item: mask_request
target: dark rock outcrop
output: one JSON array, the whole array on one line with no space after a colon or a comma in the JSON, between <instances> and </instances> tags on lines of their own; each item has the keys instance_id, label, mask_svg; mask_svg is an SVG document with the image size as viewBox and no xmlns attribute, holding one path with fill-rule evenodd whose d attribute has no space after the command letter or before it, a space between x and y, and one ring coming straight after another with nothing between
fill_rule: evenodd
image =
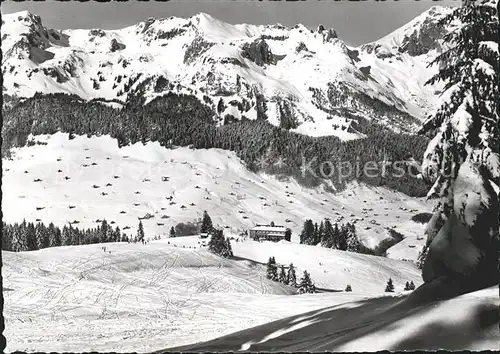
<instances>
[{"instance_id":1,"label":"dark rock outcrop","mask_svg":"<svg viewBox=\"0 0 500 354\"><path fill-rule=\"evenodd\" d=\"M276 60L270 48L265 40L259 38L253 42L244 44L241 50L242 57L243 57L252 61L257 65L262 66L268 64L275 64Z\"/></svg>"},{"instance_id":2,"label":"dark rock outcrop","mask_svg":"<svg viewBox=\"0 0 500 354\"><path fill-rule=\"evenodd\" d=\"M325 43L329 42L333 39L339 38L338 37L337 32L333 29L331 28L326 31L324 31L322 32L323 36L323 42Z\"/></svg>"},{"instance_id":3,"label":"dark rock outcrop","mask_svg":"<svg viewBox=\"0 0 500 354\"><path fill-rule=\"evenodd\" d=\"M188 47L186 50L184 57L184 62L185 64L189 64L209 49L215 44L211 43L204 40L202 36L197 36L193 41Z\"/></svg>"},{"instance_id":4,"label":"dark rock outcrop","mask_svg":"<svg viewBox=\"0 0 500 354\"><path fill-rule=\"evenodd\" d=\"M125 48L125 45L122 44L117 41L116 38L111 39L110 50L112 52L118 51L116 50L121 50Z\"/></svg>"}]
</instances>

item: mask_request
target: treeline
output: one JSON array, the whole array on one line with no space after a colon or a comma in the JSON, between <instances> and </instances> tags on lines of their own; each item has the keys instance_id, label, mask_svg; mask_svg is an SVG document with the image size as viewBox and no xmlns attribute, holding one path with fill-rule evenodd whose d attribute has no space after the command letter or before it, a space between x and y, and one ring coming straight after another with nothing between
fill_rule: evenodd
<instances>
[{"instance_id":1,"label":"treeline","mask_svg":"<svg viewBox=\"0 0 500 354\"><path fill-rule=\"evenodd\" d=\"M315 138L299 134L274 126L262 119L254 120L244 119L217 127L217 111L200 101L194 96L170 93L142 106L142 101L132 100L120 110L104 105L97 100L85 101L74 95L58 94L37 94L32 98L16 103L3 109L4 124L2 130L2 155L6 155L11 147L25 146L29 135L50 134L65 132L71 139L75 134L91 136L109 135L117 140L119 147L140 142L157 141L163 146L190 146L194 148L218 148L235 151L251 170L259 170L272 174L281 174L295 177L301 184L312 187L321 183L326 175L337 187L342 188L346 182L356 179L377 186L383 185L411 196L424 196L429 188L424 181L406 174L400 178L394 165L387 166L384 176L380 172L374 176L353 173L344 177L345 172L338 168L330 168L325 162L338 166L340 162L363 168L367 162L404 161L412 157L418 161L422 159L428 141L425 137L395 133L361 117L356 117L358 130L368 137L344 142L333 136ZM286 166L279 167L272 164L280 158L286 161ZM267 159L270 163L266 166L259 166L255 163L260 159ZM303 174L304 165L309 166L312 172ZM413 167L404 165L407 171Z\"/></svg>"},{"instance_id":2,"label":"treeline","mask_svg":"<svg viewBox=\"0 0 500 354\"><path fill-rule=\"evenodd\" d=\"M304 223L300 236L300 243L308 245L316 245L320 244L322 247L352 252L373 254L374 252L362 245L357 236L355 225L351 223L341 224L333 224L327 219L318 223L314 223L311 219L307 219Z\"/></svg>"},{"instance_id":3,"label":"treeline","mask_svg":"<svg viewBox=\"0 0 500 354\"><path fill-rule=\"evenodd\" d=\"M305 269L302 278L297 282L296 272L293 263L290 263L287 272L284 265L279 266L279 274L278 271L278 266L276 262L275 257L270 257L266 265L266 275L267 279L281 283L298 289L299 293L315 293L316 289L315 285L312 280L310 275Z\"/></svg>"},{"instance_id":4,"label":"treeline","mask_svg":"<svg viewBox=\"0 0 500 354\"><path fill-rule=\"evenodd\" d=\"M2 234L2 250L7 251L31 251L51 247L81 245L112 242L128 242L131 240L128 235L120 231L120 227L113 228L106 220L102 220L101 224L94 228L81 229L74 227L70 224L61 228L51 223L47 226L41 222L35 223L24 221L20 223L8 224L3 221Z\"/></svg>"},{"instance_id":5,"label":"treeline","mask_svg":"<svg viewBox=\"0 0 500 354\"><path fill-rule=\"evenodd\" d=\"M404 235L390 228L386 228L390 237L383 240L373 249L362 244L357 235L354 223L337 224L333 224L326 218L318 224L309 219L305 221L300 236L300 243L310 245L321 245L322 247L358 253L385 257L388 249L404 239Z\"/></svg>"}]
</instances>

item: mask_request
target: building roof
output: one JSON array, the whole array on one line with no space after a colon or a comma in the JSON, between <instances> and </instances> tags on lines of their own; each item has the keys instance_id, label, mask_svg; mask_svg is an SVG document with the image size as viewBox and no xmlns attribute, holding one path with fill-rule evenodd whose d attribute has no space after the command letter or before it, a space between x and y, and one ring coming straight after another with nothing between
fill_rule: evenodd
<instances>
[{"instance_id":1,"label":"building roof","mask_svg":"<svg viewBox=\"0 0 500 354\"><path fill-rule=\"evenodd\" d=\"M283 226L278 226L262 225L258 225L254 227L250 230L256 231L260 231L277 232L285 232L286 230L287 229Z\"/></svg>"}]
</instances>

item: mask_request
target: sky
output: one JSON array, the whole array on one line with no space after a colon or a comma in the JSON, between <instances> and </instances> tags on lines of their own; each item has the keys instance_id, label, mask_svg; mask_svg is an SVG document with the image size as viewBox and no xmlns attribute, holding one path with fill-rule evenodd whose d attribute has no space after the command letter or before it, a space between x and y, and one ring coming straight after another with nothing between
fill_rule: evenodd
<instances>
[{"instance_id":1,"label":"sky","mask_svg":"<svg viewBox=\"0 0 500 354\"><path fill-rule=\"evenodd\" d=\"M40 16L45 27L57 29L88 29L92 28L119 29L146 20L150 17L160 18L173 16L182 17L189 17L203 11L218 19L231 24L246 23L259 25L280 23L288 27L301 23L310 28L315 28L321 23L327 28L334 28L341 39L349 45L358 45L376 40L405 24L434 5L455 6L460 4L460 0L445 0L439 1L419 0L355 1L311 0L298 2L242 0L173 0L166 2L148 1L150 2L136 1L99 3L94 1L84 2L73 1L61 2L50 0L39 2L30 1L18 2L8 0L1 3L1 10L3 14L26 10Z\"/></svg>"}]
</instances>

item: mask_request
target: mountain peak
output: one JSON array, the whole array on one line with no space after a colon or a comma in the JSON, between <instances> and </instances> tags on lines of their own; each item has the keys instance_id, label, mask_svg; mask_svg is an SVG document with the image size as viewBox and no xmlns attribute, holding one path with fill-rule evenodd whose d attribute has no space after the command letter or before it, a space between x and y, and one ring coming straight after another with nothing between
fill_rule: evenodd
<instances>
[{"instance_id":1,"label":"mountain peak","mask_svg":"<svg viewBox=\"0 0 500 354\"><path fill-rule=\"evenodd\" d=\"M449 30L438 25L438 21L450 13L453 9L452 7L434 6L425 11L411 21L378 40L361 46L362 49L371 50L382 47L384 52L388 50L409 54L411 56L419 56L425 54L434 49L440 49L443 44L442 39L443 35Z\"/></svg>"}]
</instances>

